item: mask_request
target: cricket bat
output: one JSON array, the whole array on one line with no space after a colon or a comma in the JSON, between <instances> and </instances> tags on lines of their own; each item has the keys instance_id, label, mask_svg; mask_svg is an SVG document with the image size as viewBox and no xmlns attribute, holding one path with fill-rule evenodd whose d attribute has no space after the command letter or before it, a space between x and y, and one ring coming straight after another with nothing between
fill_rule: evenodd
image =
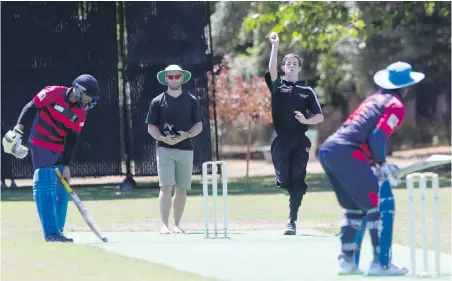
<instances>
[{"instance_id":1,"label":"cricket bat","mask_svg":"<svg viewBox=\"0 0 452 281\"><path fill-rule=\"evenodd\" d=\"M408 166L401 169L394 165L391 166L394 170L390 176L397 180L399 180L409 174L421 171L427 169L452 163L452 156L448 155L432 155L420 161ZM389 239L389 241L383 241L383 243L380 241L384 245L380 245L380 250L382 246L391 248L393 222L391 222L382 230L388 233L381 236ZM380 190L391 190L391 185L388 176L386 176L379 182ZM355 263L359 264L360 255L360 251L359 249L354 253ZM364 227L358 231L357 237L363 238L362 237L365 230L365 220L363 223ZM358 240L357 243L360 247L362 240ZM383 257L385 264L388 259L387 257ZM387 250L383 252L389 252Z\"/></svg>"},{"instance_id":2,"label":"cricket bat","mask_svg":"<svg viewBox=\"0 0 452 281\"><path fill-rule=\"evenodd\" d=\"M418 172L427 169L431 168L448 164L451 164L452 160L452 156L450 155L443 155L437 154L439 155L434 155L430 156L423 160L408 166L401 169L398 169L392 173L392 176L398 179L402 178L407 175L411 173Z\"/></svg>"},{"instance_id":3,"label":"cricket bat","mask_svg":"<svg viewBox=\"0 0 452 281\"><path fill-rule=\"evenodd\" d=\"M452 162L452 157L449 155L432 155L418 162L401 169L394 170L391 175L384 175L383 179L380 183L379 193L380 203L379 207L381 220L380 245L380 263L383 265L389 265L391 253L393 236L394 212L394 205L387 202L393 202L391 188L391 178L399 180L409 174L421 171L427 169L448 164Z\"/></svg>"},{"instance_id":4,"label":"cricket bat","mask_svg":"<svg viewBox=\"0 0 452 281\"><path fill-rule=\"evenodd\" d=\"M73 201L77 207L83 218L90 228L96 235L96 236L104 242L108 242L108 238L102 234L100 230L93 221L88 214L86 209L84 205L78 196L72 189L62 175L58 168L55 168L55 169L57 176L69 194Z\"/></svg>"}]
</instances>

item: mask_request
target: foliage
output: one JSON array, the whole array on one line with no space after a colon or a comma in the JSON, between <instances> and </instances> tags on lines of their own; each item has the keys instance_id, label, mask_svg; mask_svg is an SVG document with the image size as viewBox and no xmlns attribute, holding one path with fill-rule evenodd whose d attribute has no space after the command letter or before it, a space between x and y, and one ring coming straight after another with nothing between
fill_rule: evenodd
<instances>
[{"instance_id":1,"label":"foliage","mask_svg":"<svg viewBox=\"0 0 452 281\"><path fill-rule=\"evenodd\" d=\"M215 53L220 55L222 57L236 48L242 45L244 41L243 36L240 36L241 27L243 19L247 13L251 2L239 1L238 2L232 1L218 1L215 7L215 12L211 15L212 37Z\"/></svg>"},{"instance_id":2,"label":"foliage","mask_svg":"<svg viewBox=\"0 0 452 281\"><path fill-rule=\"evenodd\" d=\"M253 123L272 124L271 113L271 104L270 95L266 84L263 77L252 77L245 79L239 75L234 75L231 71L228 65L228 61L224 59L220 67L219 73L215 77L215 100L218 120L222 123L227 124L234 122L239 123L243 125L247 124L250 119ZM211 73L209 73L209 80L211 80Z\"/></svg>"},{"instance_id":3,"label":"foliage","mask_svg":"<svg viewBox=\"0 0 452 281\"><path fill-rule=\"evenodd\" d=\"M288 42L288 47L300 46L304 49L312 51L323 51L327 50L338 40L344 35L354 36L357 37L360 29L364 28L364 22L359 19L359 12L356 10L349 10L343 2L316 2L290 1L288 2L273 3L263 2L253 2L249 15L245 20L245 25L248 30L256 30L258 26L263 24L272 27L268 32L276 32L280 34L280 39L284 42Z\"/></svg>"},{"instance_id":4,"label":"foliage","mask_svg":"<svg viewBox=\"0 0 452 281\"><path fill-rule=\"evenodd\" d=\"M345 35L357 37L364 26L364 22L359 18L360 14L357 9L350 9L342 2L303 2L299 1L281 2L266 2L245 2L248 4L231 4L219 3L217 9L212 18L214 31L217 27L220 31L213 33L222 35L221 39L214 36L214 45L217 52L224 55L231 54L235 57L237 55L247 56L251 60L257 63L258 73L261 74L265 71L270 51L270 45L268 41L268 34L274 30L280 34L280 55L292 52L299 54L304 58L304 71L301 78L305 80L316 80L317 74L317 57L322 52L328 52L336 41ZM239 23L234 21L240 15L246 15ZM231 10L238 11L231 17L224 17L231 14ZM222 17L227 19L220 24ZM222 42L227 42L225 49ZM219 32L224 30L228 32Z\"/></svg>"},{"instance_id":5,"label":"foliage","mask_svg":"<svg viewBox=\"0 0 452 281\"><path fill-rule=\"evenodd\" d=\"M362 11L364 20L368 29L369 37L360 55L360 62L357 66L362 72L369 73L368 80L375 71L386 66L390 62L398 60L409 61L415 68L427 73L425 82L439 85L446 82L445 86L450 89L450 41L451 35L450 2L359 2L358 7Z\"/></svg>"},{"instance_id":6,"label":"foliage","mask_svg":"<svg viewBox=\"0 0 452 281\"><path fill-rule=\"evenodd\" d=\"M223 59L222 63L219 67L219 72L215 77L215 101L218 121L220 129L220 143L222 138L227 132L227 128L231 128L230 124L238 125L247 131L247 164L246 175L248 178L249 172L250 148L252 142L252 124L272 124L271 109L271 96L263 77L254 76L247 79L240 75L234 74L230 69L227 59ZM212 80L212 74L208 73L210 82Z\"/></svg>"}]
</instances>

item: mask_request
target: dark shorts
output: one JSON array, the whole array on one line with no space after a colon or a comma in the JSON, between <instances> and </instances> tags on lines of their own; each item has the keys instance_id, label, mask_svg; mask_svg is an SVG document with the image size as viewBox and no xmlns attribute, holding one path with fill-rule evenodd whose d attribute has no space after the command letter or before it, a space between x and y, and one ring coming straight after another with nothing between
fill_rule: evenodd
<instances>
[{"instance_id":1,"label":"dark shorts","mask_svg":"<svg viewBox=\"0 0 452 281\"><path fill-rule=\"evenodd\" d=\"M366 211L375 208L378 204L378 180L375 176L363 152L358 148L344 145L328 143L324 143L319 150L319 159L322 166L333 187L340 205L346 209L359 209Z\"/></svg>"},{"instance_id":2,"label":"dark shorts","mask_svg":"<svg viewBox=\"0 0 452 281\"><path fill-rule=\"evenodd\" d=\"M52 151L38 146L32 145L30 144L30 148L34 170L41 168L53 168L61 164L62 156L62 152Z\"/></svg>"},{"instance_id":3,"label":"dark shorts","mask_svg":"<svg viewBox=\"0 0 452 281\"><path fill-rule=\"evenodd\" d=\"M273 141L271 147L271 153L276 175L277 185L289 185L298 180L304 180L306 173L306 169L309 158L309 150L311 146L309 138L302 134L300 134L293 136L277 136Z\"/></svg>"}]
</instances>

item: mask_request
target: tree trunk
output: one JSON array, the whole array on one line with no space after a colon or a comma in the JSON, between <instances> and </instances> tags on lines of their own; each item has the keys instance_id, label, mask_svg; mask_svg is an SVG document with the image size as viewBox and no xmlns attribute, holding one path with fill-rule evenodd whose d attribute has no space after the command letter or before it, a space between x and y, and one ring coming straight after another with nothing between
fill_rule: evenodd
<instances>
[{"instance_id":1,"label":"tree trunk","mask_svg":"<svg viewBox=\"0 0 452 281\"><path fill-rule=\"evenodd\" d=\"M246 178L250 177L249 176L249 171L250 153L250 149L252 138L252 132L251 127L252 123L250 118L249 120L248 125L247 143L247 149L246 162Z\"/></svg>"}]
</instances>

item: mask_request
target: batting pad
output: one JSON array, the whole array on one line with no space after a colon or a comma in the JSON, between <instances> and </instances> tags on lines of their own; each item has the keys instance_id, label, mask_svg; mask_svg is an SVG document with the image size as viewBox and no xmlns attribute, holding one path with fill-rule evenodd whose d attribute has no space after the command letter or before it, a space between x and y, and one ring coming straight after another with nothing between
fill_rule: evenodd
<instances>
[{"instance_id":1,"label":"batting pad","mask_svg":"<svg viewBox=\"0 0 452 281\"><path fill-rule=\"evenodd\" d=\"M393 231L393 225L395 210L395 204L391 187L389 180L384 180L381 185L379 191L379 201L380 221L381 225L380 234L380 262L382 266L387 266L391 258L391 250Z\"/></svg>"},{"instance_id":2,"label":"batting pad","mask_svg":"<svg viewBox=\"0 0 452 281\"><path fill-rule=\"evenodd\" d=\"M64 228L65 224L68 206L68 200L69 196L66 190L62 184L59 180L57 180L56 195L56 210L57 222L57 226L60 231ZM63 172L63 166L59 164L58 168L61 173Z\"/></svg>"},{"instance_id":3,"label":"batting pad","mask_svg":"<svg viewBox=\"0 0 452 281\"><path fill-rule=\"evenodd\" d=\"M354 242L356 243L357 247L356 251L354 253L354 260L357 265L359 265L360 257L360 253L364 236L365 235L366 227L367 220L366 217L363 217L361 223L361 225L357 231L356 234Z\"/></svg>"},{"instance_id":4,"label":"batting pad","mask_svg":"<svg viewBox=\"0 0 452 281\"><path fill-rule=\"evenodd\" d=\"M40 218L44 236L45 239L49 234L54 233L59 235L61 234L57 226L56 205L56 193L57 179L56 174L53 168L41 168L36 170L35 169L33 180L33 198L36 204L38 213Z\"/></svg>"}]
</instances>

